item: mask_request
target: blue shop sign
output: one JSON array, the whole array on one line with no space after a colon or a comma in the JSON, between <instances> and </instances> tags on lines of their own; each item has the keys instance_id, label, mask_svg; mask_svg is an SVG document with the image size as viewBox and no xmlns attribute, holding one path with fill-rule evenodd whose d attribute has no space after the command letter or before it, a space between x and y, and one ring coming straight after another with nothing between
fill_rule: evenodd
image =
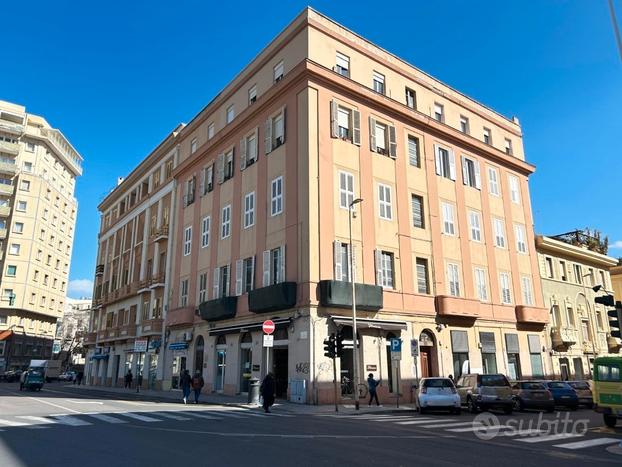
<instances>
[{"instance_id":1,"label":"blue shop sign","mask_svg":"<svg viewBox=\"0 0 622 467\"><path fill-rule=\"evenodd\" d=\"M169 344L169 349L172 350L183 350L188 349L188 343L184 342L176 342Z\"/></svg>"},{"instance_id":2,"label":"blue shop sign","mask_svg":"<svg viewBox=\"0 0 622 467\"><path fill-rule=\"evenodd\" d=\"M161 346L161 339L157 338L159 339L153 339L149 341L148 347L149 351L159 349Z\"/></svg>"}]
</instances>

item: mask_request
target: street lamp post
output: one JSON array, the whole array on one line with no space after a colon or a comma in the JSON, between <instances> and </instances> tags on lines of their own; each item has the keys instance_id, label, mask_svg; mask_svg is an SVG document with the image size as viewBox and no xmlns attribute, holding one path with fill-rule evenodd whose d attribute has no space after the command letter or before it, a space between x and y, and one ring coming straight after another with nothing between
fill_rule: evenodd
<instances>
[{"instance_id":1,"label":"street lamp post","mask_svg":"<svg viewBox=\"0 0 622 467\"><path fill-rule=\"evenodd\" d=\"M352 311L353 323L352 327L353 341L353 387L355 410L359 410L359 395L358 391L359 379L358 358L357 337L356 304L355 279L354 278L355 274L354 267L353 243L352 236L352 219L353 207L357 204L361 203L364 199L358 198L349 203L349 214L348 218L349 222L349 256L350 276L352 299Z\"/></svg>"}]
</instances>

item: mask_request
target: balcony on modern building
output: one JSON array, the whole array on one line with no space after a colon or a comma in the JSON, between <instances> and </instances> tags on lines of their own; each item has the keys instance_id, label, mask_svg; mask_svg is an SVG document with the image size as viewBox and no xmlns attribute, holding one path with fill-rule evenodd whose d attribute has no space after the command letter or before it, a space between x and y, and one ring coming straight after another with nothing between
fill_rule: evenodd
<instances>
[{"instance_id":1,"label":"balcony on modern building","mask_svg":"<svg viewBox=\"0 0 622 467\"><path fill-rule=\"evenodd\" d=\"M0 239L5 239L7 235L7 229L5 228L0 228Z\"/></svg>"},{"instance_id":2,"label":"balcony on modern building","mask_svg":"<svg viewBox=\"0 0 622 467\"><path fill-rule=\"evenodd\" d=\"M84 335L84 345L93 345L96 343L97 339L97 332L89 332Z\"/></svg>"},{"instance_id":3,"label":"balcony on modern building","mask_svg":"<svg viewBox=\"0 0 622 467\"><path fill-rule=\"evenodd\" d=\"M555 326L551 328L551 334L552 344L554 348L561 347L566 347L574 344L578 342L578 331L574 328L562 326Z\"/></svg>"},{"instance_id":4,"label":"balcony on modern building","mask_svg":"<svg viewBox=\"0 0 622 467\"><path fill-rule=\"evenodd\" d=\"M149 284L150 288L155 288L164 287L165 285L165 275L166 274L162 273L151 278Z\"/></svg>"},{"instance_id":5,"label":"balcony on modern building","mask_svg":"<svg viewBox=\"0 0 622 467\"><path fill-rule=\"evenodd\" d=\"M100 264L96 266L95 271L95 275L96 277L101 276L103 276L104 272L104 264Z\"/></svg>"},{"instance_id":6,"label":"balcony on modern building","mask_svg":"<svg viewBox=\"0 0 622 467\"><path fill-rule=\"evenodd\" d=\"M252 290L248 294L249 311L256 313L264 313L282 310L294 307L296 303L297 295L297 282L283 282L276 284Z\"/></svg>"},{"instance_id":7,"label":"balcony on modern building","mask_svg":"<svg viewBox=\"0 0 622 467\"><path fill-rule=\"evenodd\" d=\"M14 191L14 185L5 183L0 183L0 195L10 196L13 195Z\"/></svg>"},{"instance_id":8,"label":"balcony on modern building","mask_svg":"<svg viewBox=\"0 0 622 467\"><path fill-rule=\"evenodd\" d=\"M548 324L549 318L549 314L547 308L540 308L531 306L521 305L516 305L516 318L518 323L529 324L537 324L544 325Z\"/></svg>"},{"instance_id":9,"label":"balcony on modern building","mask_svg":"<svg viewBox=\"0 0 622 467\"><path fill-rule=\"evenodd\" d=\"M156 242L168 239L169 228L168 225L164 225L159 228L153 230L150 237L152 241Z\"/></svg>"},{"instance_id":10,"label":"balcony on modern building","mask_svg":"<svg viewBox=\"0 0 622 467\"><path fill-rule=\"evenodd\" d=\"M9 217L11 213L11 206L7 205L0 205L0 217Z\"/></svg>"},{"instance_id":11,"label":"balcony on modern building","mask_svg":"<svg viewBox=\"0 0 622 467\"><path fill-rule=\"evenodd\" d=\"M193 324L195 315L195 307L181 307L173 310L169 310L166 316L165 325L166 327L185 326L190 326Z\"/></svg>"},{"instance_id":12,"label":"balcony on modern building","mask_svg":"<svg viewBox=\"0 0 622 467\"><path fill-rule=\"evenodd\" d=\"M449 316L476 319L481 317L480 304L479 300L474 300L451 296L440 295L436 297L436 307L438 315L443 316Z\"/></svg>"},{"instance_id":13,"label":"balcony on modern building","mask_svg":"<svg viewBox=\"0 0 622 467\"><path fill-rule=\"evenodd\" d=\"M15 162L9 162L5 160L1 160L3 161L0 161L0 173L3 174L7 174L12 176L16 174L17 172L17 166Z\"/></svg>"},{"instance_id":14,"label":"balcony on modern building","mask_svg":"<svg viewBox=\"0 0 622 467\"><path fill-rule=\"evenodd\" d=\"M346 308L352 308L352 286L351 282L330 280L323 280L319 282L319 297L320 305L325 307ZM357 309L369 311L379 311L383 306L383 290L381 286L359 283L355 283L356 305Z\"/></svg>"},{"instance_id":15,"label":"balcony on modern building","mask_svg":"<svg viewBox=\"0 0 622 467\"><path fill-rule=\"evenodd\" d=\"M163 325L163 319L158 318L154 319L144 320L141 325L141 335L159 335L162 333Z\"/></svg>"},{"instance_id":16,"label":"balcony on modern building","mask_svg":"<svg viewBox=\"0 0 622 467\"><path fill-rule=\"evenodd\" d=\"M134 337L136 336L136 325L134 324L127 324L129 325L120 326L118 329L117 339L124 339Z\"/></svg>"},{"instance_id":17,"label":"balcony on modern building","mask_svg":"<svg viewBox=\"0 0 622 467\"><path fill-rule=\"evenodd\" d=\"M0 119L0 131L14 135L19 135L23 134L24 130L24 126L20 124L15 123L11 123Z\"/></svg>"},{"instance_id":18,"label":"balcony on modern building","mask_svg":"<svg viewBox=\"0 0 622 467\"><path fill-rule=\"evenodd\" d=\"M18 143L14 143L7 141L0 141L0 152L12 155L18 155L20 150L19 148L19 144Z\"/></svg>"},{"instance_id":19,"label":"balcony on modern building","mask_svg":"<svg viewBox=\"0 0 622 467\"><path fill-rule=\"evenodd\" d=\"M199 305L199 314L202 319L208 321L216 321L234 318L236 313L237 303L237 296L228 296L211 300L204 302Z\"/></svg>"}]
</instances>

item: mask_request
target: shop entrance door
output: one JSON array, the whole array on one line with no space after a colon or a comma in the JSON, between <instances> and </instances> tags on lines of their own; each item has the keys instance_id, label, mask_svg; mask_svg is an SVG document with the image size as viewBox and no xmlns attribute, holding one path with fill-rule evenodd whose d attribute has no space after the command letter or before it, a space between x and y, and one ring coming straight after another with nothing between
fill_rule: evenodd
<instances>
[{"instance_id":1,"label":"shop entrance door","mask_svg":"<svg viewBox=\"0 0 622 467\"><path fill-rule=\"evenodd\" d=\"M216 373L215 383L214 387L216 392L222 393L224 389L224 385L226 364L226 348L217 348L216 363L217 364Z\"/></svg>"},{"instance_id":2,"label":"shop entrance door","mask_svg":"<svg viewBox=\"0 0 622 467\"><path fill-rule=\"evenodd\" d=\"M282 347L280 348L276 347L273 350L273 369L275 380L275 389L277 398L287 398L288 376L288 347Z\"/></svg>"},{"instance_id":3,"label":"shop entrance door","mask_svg":"<svg viewBox=\"0 0 622 467\"><path fill-rule=\"evenodd\" d=\"M120 355L116 355L114 360L112 378L112 382L113 386L118 386L119 384L119 375L120 359Z\"/></svg>"}]
</instances>

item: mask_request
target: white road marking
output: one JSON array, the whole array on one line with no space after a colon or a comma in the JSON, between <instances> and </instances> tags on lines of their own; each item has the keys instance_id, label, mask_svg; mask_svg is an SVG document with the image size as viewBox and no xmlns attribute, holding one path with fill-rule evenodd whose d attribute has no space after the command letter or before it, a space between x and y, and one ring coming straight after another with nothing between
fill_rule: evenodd
<instances>
[{"instance_id":1,"label":"white road marking","mask_svg":"<svg viewBox=\"0 0 622 467\"><path fill-rule=\"evenodd\" d=\"M154 415L155 415L166 418L176 420L190 420L190 418L174 414L167 412L162 411L158 412L155 412Z\"/></svg>"},{"instance_id":2,"label":"white road marking","mask_svg":"<svg viewBox=\"0 0 622 467\"><path fill-rule=\"evenodd\" d=\"M64 401L77 404L91 404L102 405L105 403L98 401L83 401L67 399Z\"/></svg>"},{"instance_id":3,"label":"white road marking","mask_svg":"<svg viewBox=\"0 0 622 467\"><path fill-rule=\"evenodd\" d=\"M436 423L433 419L427 418L423 418L425 419L421 419L402 421L397 421L396 424L401 425L416 425L423 424ZM450 421L454 419L444 419L443 421ZM441 422L441 420L437 421Z\"/></svg>"},{"instance_id":4,"label":"white road marking","mask_svg":"<svg viewBox=\"0 0 622 467\"><path fill-rule=\"evenodd\" d=\"M21 418L34 421L45 424L56 424L59 422L58 421L40 416L19 416L17 417Z\"/></svg>"},{"instance_id":5,"label":"white road marking","mask_svg":"<svg viewBox=\"0 0 622 467\"><path fill-rule=\"evenodd\" d=\"M489 426L481 424L477 424L470 427L447 429L446 431L462 433L462 432L477 431L485 431L500 430L509 426L505 425L497 425Z\"/></svg>"},{"instance_id":6,"label":"white road marking","mask_svg":"<svg viewBox=\"0 0 622 467\"><path fill-rule=\"evenodd\" d=\"M114 424L128 423L127 421L107 415L103 414L88 414L88 416L92 417L99 420L109 423Z\"/></svg>"},{"instance_id":7,"label":"white road marking","mask_svg":"<svg viewBox=\"0 0 622 467\"><path fill-rule=\"evenodd\" d=\"M543 433L545 432L544 430L534 429L524 429L522 430L512 430L499 434L502 436L529 436Z\"/></svg>"},{"instance_id":8,"label":"white road marking","mask_svg":"<svg viewBox=\"0 0 622 467\"><path fill-rule=\"evenodd\" d=\"M554 447L569 449L573 450L603 445L617 443L621 441L620 439L616 438L599 438L595 439L576 442L554 445Z\"/></svg>"},{"instance_id":9,"label":"white road marking","mask_svg":"<svg viewBox=\"0 0 622 467\"><path fill-rule=\"evenodd\" d=\"M213 411L209 413L219 416L220 417L240 418L244 418L243 416L222 411Z\"/></svg>"},{"instance_id":10,"label":"white road marking","mask_svg":"<svg viewBox=\"0 0 622 467\"><path fill-rule=\"evenodd\" d=\"M63 409L63 410L75 413L81 413L80 411L76 410L56 404L40 399L33 397L28 396L27 398L30 399L34 400L41 403L49 405L54 407Z\"/></svg>"},{"instance_id":11,"label":"white road marking","mask_svg":"<svg viewBox=\"0 0 622 467\"><path fill-rule=\"evenodd\" d=\"M158 422L162 421L162 420L134 413L126 412L120 412L117 414L121 415L141 421L146 422Z\"/></svg>"},{"instance_id":12,"label":"white road marking","mask_svg":"<svg viewBox=\"0 0 622 467\"><path fill-rule=\"evenodd\" d=\"M561 433L557 434L553 434L545 436L541 436L530 438L521 439L516 441L522 442L529 443L537 443L550 441L554 441L562 439L585 436L583 434L571 433Z\"/></svg>"},{"instance_id":13,"label":"white road marking","mask_svg":"<svg viewBox=\"0 0 622 467\"><path fill-rule=\"evenodd\" d=\"M54 418L60 422L60 423L72 426L83 426L92 425L92 423L85 421L70 415L61 415L59 416L54 416Z\"/></svg>"},{"instance_id":14,"label":"white road marking","mask_svg":"<svg viewBox=\"0 0 622 467\"><path fill-rule=\"evenodd\" d=\"M213 420L221 420L221 418L219 417L214 416L210 415L207 415L203 413L198 413L194 411L192 412L185 412L183 413L194 417L195 417Z\"/></svg>"},{"instance_id":15,"label":"white road marking","mask_svg":"<svg viewBox=\"0 0 622 467\"><path fill-rule=\"evenodd\" d=\"M13 427L26 426L30 425L27 423L14 421L2 419L0 419L0 425L8 426Z\"/></svg>"},{"instance_id":16,"label":"white road marking","mask_svg":"<svg viewBox=\"0 0 622 467\"><path fill-rule=\"evenodd\" d=\"M469 422L456 422L450 423L430 424L420 426L423 428L447 428L463 426L467 425L471 425L473 422L471 421Z\"/></svg>"}]
</instances>

